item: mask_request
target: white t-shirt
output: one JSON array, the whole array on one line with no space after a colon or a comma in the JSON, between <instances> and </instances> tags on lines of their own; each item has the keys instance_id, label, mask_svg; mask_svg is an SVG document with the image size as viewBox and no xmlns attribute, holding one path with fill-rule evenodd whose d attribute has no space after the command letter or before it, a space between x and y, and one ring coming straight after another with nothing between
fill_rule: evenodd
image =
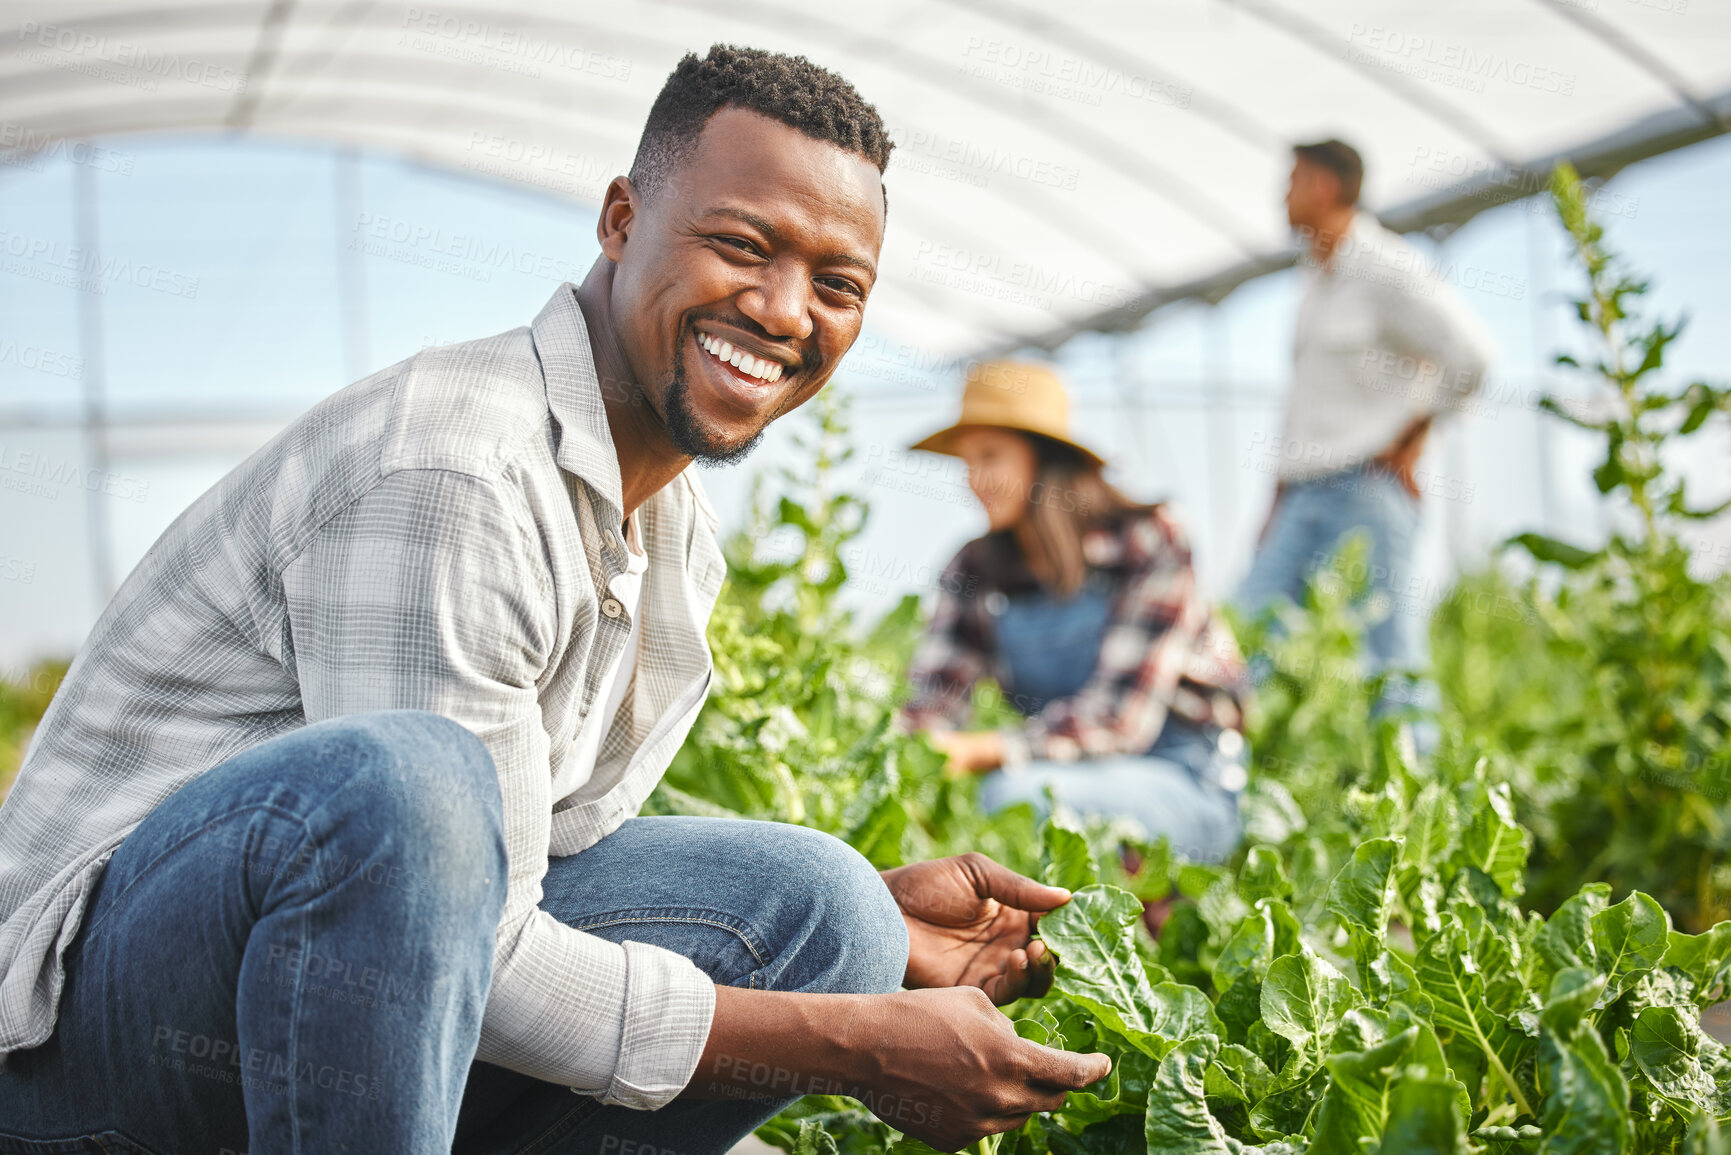
<instances>
[{"instance_id":1,"label":"white t-shirt","mask_svg":"<svg viewBox=\"0 0 1731 1155\"><path fill-rule=\"evenodd\" d=\"M642 546L635 517L626 521L627 568L611 580L609 588L614 598L621 603L631 622L631 628L617 663L605 676L597 692L597 705L591 708L553 781L552 797L556 803L582 789L592 776L602 740L612 724L631 682L639 647L640 624L638 614L643 576L647 568L647 556Z\"/></svg>"}]
</instances>

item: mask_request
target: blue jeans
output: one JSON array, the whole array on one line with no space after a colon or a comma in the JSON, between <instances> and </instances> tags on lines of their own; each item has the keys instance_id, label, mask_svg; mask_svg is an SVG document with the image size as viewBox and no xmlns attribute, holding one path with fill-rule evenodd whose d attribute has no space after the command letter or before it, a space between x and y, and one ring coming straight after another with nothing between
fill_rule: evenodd
<instances>
[{"instance_id":1,"label":"blue jeans","mask_svg":"<svg viewBox=\"0 0 1731 1155\"><path fill-rule=\"evenodd\" d=\"M481 743L453 721L408 711L353 716L304 728L229 759L163 801L123 842L101 876L71 948L55 1033L41 1046L12 1055L0 1077L0 1152L145 1152L153 1155L585 1152L664 1148L687 1154L722 1151L786 1104L784 1100L678 1101L655 1113L606 1106L566 1089L474 1060L506 879L500 799L491 760ZM560 920L610 939L650 942L686 954L719 983L784 990L887 991L899 987L908 947L899 911L872 867L844 844L814 831L768 823L686 818L633 819L583 854L550 860L542 906Z\"/></svg>"},{"instance_id":2,"label":"blue jeans","mask_svg":"<svg viewBox=\"0 0 1731 1155\"><path fill-rule=\"evenodd\" d=\"M1301 605L1308 580L1330 559L1350 532L1364 532L1369 538L1368 574L1370 588L1388 600L1389 612L1367 630L1365 646L1374 671L1421 671L1427 665L1426 619L1415 599L1405 597L1398 587L1411 581L1420 514L1419 504L1386 470L1363 468L1291 484L1281 496L1265 538L1234 601L1246 611L1254 614L1283 599Z\"/></svg>"},{"instance_id":3,"label":"blue jeans","mask_svg":"<svg viewBox=\"0 0 1731 1155\"><path fill-rule=\"evenodd\" d=\"M981 780L979 800L989 812L1026 801L1042 816L1047 808L1048 789L1060 804L1087 818L1127 818L1139 824L1150 839L1166 838L1173 849L1195 862L1221 862L1236 849L1241 833L1237 801L1245 782L1247 757L1242 739L1235 731L1224 734L1170 717L1149 754L1089 759L1071 763L1036 760L1017 770L994 770Z\"/></svg>"}]
</instances>

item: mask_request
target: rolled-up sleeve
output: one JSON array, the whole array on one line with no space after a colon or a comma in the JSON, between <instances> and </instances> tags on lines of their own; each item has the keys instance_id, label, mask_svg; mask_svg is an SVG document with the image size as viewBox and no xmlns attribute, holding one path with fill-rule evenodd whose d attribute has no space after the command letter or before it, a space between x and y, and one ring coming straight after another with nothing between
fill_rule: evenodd
<instances>
[{"instance_id":1,"label":"rolled-up sleeve","mask_svg":"<svg viewBox=\"0 0 1731 1155\"><path fill-rule=\"evenodd\" d=\"M556 610L538 533L523 500L511 486L453 471L421 469L392 473L333 515L283 569L284 592L306 722L379 709L426 709L461 723L479 737L492 755L501 788L509 877L478 1053L483 1060L627 1107L652 1110L669 1102L689 1082L709 1033L715 1002L714 984L693 963L676 953L641 943L616 944L566 926L539 908L548 857L552 808L550 746L536 691L555 643Z\"/></svg>"}]
</instances>

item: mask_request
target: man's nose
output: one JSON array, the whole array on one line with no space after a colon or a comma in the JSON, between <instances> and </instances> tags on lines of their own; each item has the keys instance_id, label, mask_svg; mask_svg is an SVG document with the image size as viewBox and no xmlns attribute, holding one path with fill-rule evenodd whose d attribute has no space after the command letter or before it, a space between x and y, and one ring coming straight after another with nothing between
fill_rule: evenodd
<instances>
[{"instance_id":1,"label":"man's nose","mask_svg":"<svg viewBox=\"0 0 1731 1155\"><path fill-rule=\"evenodd\" d=\"M766 331L771 338L803 340L811 336L813 328L810 312L811 286L803 271L787 268L778 268L775 262L764 269L760 282L738 295L737 302L742 312Z\"/></svg>"}]
</instances>

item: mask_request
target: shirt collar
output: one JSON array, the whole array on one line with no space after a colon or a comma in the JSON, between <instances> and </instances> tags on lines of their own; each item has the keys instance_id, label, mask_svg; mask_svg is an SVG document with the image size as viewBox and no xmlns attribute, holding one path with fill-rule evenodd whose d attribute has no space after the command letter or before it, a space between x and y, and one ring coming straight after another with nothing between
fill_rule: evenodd
<instances>
[{"instance_id":1,"label":"shirt collar","mask_svg":"<svg viewBox=\"0 0 1731 1155\"><path fill-rule=\"evenodd\" d=\"M616 450L607 420L587 328L573 284L562 284L532 323L531 335L543 369L548 406L558 433L555 459L560 468L582 480L604 501L611 504L612 512L607 524L618 525L623 518L622 482Z\"/></svg>"},{"instance_id":2,"label":"shirt collar","mask_svg":"<svg viewBox=\"0 0 1731 1155\"><path fill-rule=\"evenodd\" d=\"M1328 267L1331 271L1343 261L1350 263L1380 249L1384 231L1375 217L1361 208L1355 211L1349 225L1330 260Z\"/></svg>"}]
</instances>

